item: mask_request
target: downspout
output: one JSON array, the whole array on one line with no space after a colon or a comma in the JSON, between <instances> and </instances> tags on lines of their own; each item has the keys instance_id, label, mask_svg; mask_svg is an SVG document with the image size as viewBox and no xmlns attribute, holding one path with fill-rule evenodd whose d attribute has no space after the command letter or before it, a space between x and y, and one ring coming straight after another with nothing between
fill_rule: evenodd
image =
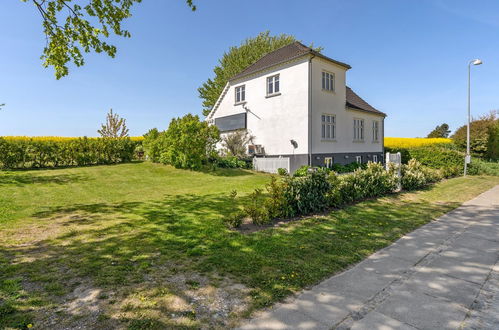
<instances>
[{"instance_id":1,"label":"downspout","mask_svg":"<svg viewBox=\"0 0 499 330\"><path fill-rule=\"evenodd\" d=\"M312 81L312 60L315 56L313 53L312 56L309 60L309 68L308 72L309 76L308 91L308 165L312 167Z\"/></svg>"}]
</instances>

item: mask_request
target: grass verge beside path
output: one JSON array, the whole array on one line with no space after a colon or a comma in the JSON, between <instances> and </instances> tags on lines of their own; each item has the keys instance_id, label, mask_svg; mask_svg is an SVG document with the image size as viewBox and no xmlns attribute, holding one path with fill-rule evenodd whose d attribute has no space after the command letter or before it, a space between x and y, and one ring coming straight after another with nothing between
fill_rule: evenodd
<instances>
[{"instance_id":1,"label":"grass verge beside path","mask_svg":"<svg viewBox=\"0 0 499 330\"><path fill-rule=\"evenodd\" d=\"M230 189L238 189L239 205L254 188L263 187L269 176L244 171L230 170L214 174L176 170L169 167L150 164L128 164L48 171L12 172L0 175L0 198L7 196L8 202L0 203L0 315L0 327L26 327L29 323L38 328L74 326L109 328L222 327L230 326L256 308L267 306L359 261L408 232L458 206L462 203L499 183L499 177L470 177L447 180L420 192L399 194L363 202L323 216L313 217L246 235L226 229L221 220L234 206L228 196Z\"/></svg>"}]
</instances>

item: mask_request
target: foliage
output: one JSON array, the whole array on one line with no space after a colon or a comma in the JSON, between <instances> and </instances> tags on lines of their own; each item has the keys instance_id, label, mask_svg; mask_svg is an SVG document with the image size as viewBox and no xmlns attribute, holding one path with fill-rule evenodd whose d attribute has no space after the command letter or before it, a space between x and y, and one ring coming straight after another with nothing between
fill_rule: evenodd
<instances>
[{"instance_id":1,"label":"foliage","mask_svg":"<svg viewBox=\"0 0 499 330\"><path fill-rule=\"evenodd\" d=\"M228 52L225 52L219 61L219 65L215 66L214 71L215 78L210 78L198 89L199 95L203 100L203 114L206 116L212 109L230 78L234 76L250 65L254 63L265 55L275 50L283 47L296 41L295 37L290 35L282 34L275 36L271 36L269 31L259 33L256 37L246 39L241 45L231 47ZM320 51L320 47L316 50Z\"/></svg>"},{"instance_id":2,"label":"foliage","mask_svg":"<svg viewBox=\"0 0 499 330\"><path fill-rule=\"evenodd\" d=\"M337 207L367 198L377 197L385 195L394 191L397 187L398 180L393 172L385 170L382 164L378 163L368 162L366 169L356 169L353 173L339 176L333 173L329 177L329 181L331 185L331 190L328 197L330 206Z\"/></svg>"},{"instance_id":3,"label":"foliage","mask_svg":"<svg viewBox=\"0 0 499 330\"><path fill-rule=\"evenodd\" d=\"M111 108L106 118L106 123L101 125L101 129L97 131L102 137L113 138L119 138L128 137L129 130L126 125L126 119L122 118L117 114L113 114L113 110Z\"/></svg>"},{"instance_id":4,"label":"foliage","mask_svg":"<svg viewBox=\"0 0 499 330\"><path fill-rule=\"evenodd\" d=\"M224 218L224 223L230 228L236 228L240 227L243 222L244 216L245 218L245 213L239 209L235 209L237 210L231 212L229 215ZM237 195L237 191L233 189L230 193L229 197L231 201L231 205L237 205L236 199Z\"/></svg>"},{"instance_id":5,"label":"foliage","mask_svg":"<svg viewBox=\"0 0 499 330\"><path fill-rule=\"evenodd\" d=\"M136 2L140 4L141 0L87 0L87 4L73 3L69 0L21 0L25 2L32 2L41 15L43 29L46 39L46 44L41 57L44 67L52 66L55 70L55 75L57 79L69 74L68 63L73 63L78 67L84 65L83 52L88 53L92 51L99 53L103 52L114 58L117 51L116 46L106 42L104 38L109 38L112 34L123 37L130 37L131 33L122 27L122 22L131 15L130 9ZM188 6L195 10L192 0L187 0Z\"/></svg>"},{"instance_id":6,"label":"foliage","mask_svg":"<svg viewBox=\"0 0 499 330\"><path fill-rule=\"evenodd\" d=\"M434 130L430 132L427 136L427 138L448 138L451 131L449 129L449 125L445 123L442 124L437 126L436 126Z\"/></svg>"},{"instance_id":7,"label":"foliage","mask_svg":"<svg viewBox=\"0 0 499 330\"><path fill-rule=\"evenodd\" d=\"M0 167L9 169L38 168L69 166L79 166L128 162L134 159L134 151L138 143L130 140L129 138L66 138L58 140L52 139L23 138L19 139L9 138L0 138Z\"/></svg>"},{"instance_id":8,"label":"foliage","mask_svg":"<svg viewBox=\"0 0 499 330\"><path fill-rule=\"evenodd\" d=\"M223 149L223 153L229 156L234 156L240 158L245 158L247 155L247 146L254 137L249 134L246 130L239 130L234 132L225 134L221 140Z\"/></svg>"},{"instance_id":9,"label":"foliage","mask_svg":"<svg viewBox=\"0 0 499 330\"><path fill-rule=\"evenodd\" d=\"M278 168L277 171L278 175L283 176L287 176L289 175L288 171L284 168Z\"/></svg>"},{"instance_id":10,"label":"foliage","mask_svg":"<svg viewBox=\"0 0 499 330\"><path fill-rule=\"evenodd\" d=\"M499 160L499 120L496 120L495 124L490 126L489 128L488 141L487 150L487 154L486 156L490 159L495 160Z\"/></svg>"},{"instance_id":11,"label":"foliage","mask_svg":"<svg viewBox=\"0 0 499 330\"><path fill-rule=\"evenodd\" d=\"M437 182L442 178L438 171L428 168L424 166L419 162L415 159L411 159L407 164L402 165L401 172L402 173L401 182L402 188L406 190L414 190L419 189L431 183Z\"/></svg>"},{"instance_id":12,"label":"foliage","mask_svg":"<svg viewBox=\"0 0 499 330\"><path fill-rule=\"evenodd\" d=\"M264 225L269 223L271 219L268 211L264 204L265 200L262 189L258 188L253 191L249 196L249 203L244 206L244 211L245 215L249 216L249 217L255 225Z\"/></svg>"},{"instance_id":13,"label":"foliage","mask_svg":"<svg viewBox=\"0 0 499 330\"><path fill-rule=\"evenodd\" d=\"M304 177L308 175L311 168L311 166L307 165L303 165L297 169L294 173L293 176L296 177Z\"/></svg>"},{"instance_id":14,"label":"foliage","mask_svg":"<svg viewBox=\"0 0 499 330\"><path fill-rule=\"evenodd\" d=\"M485 161L474 157L468 167L468 174L473 175L480 175L499 176L499 161Z\"/></svg>"},{"instance_id":15,"label":"foliage","mask_svg":"<svg viewBox=\"0 0 499 330\"><path fill-rule=\"evenodd\" d=\"M269 214L273 218L285 217L285 218L314 213L323 211L327 206L327 201L326 196L330 187L326 172L312 172L303 177L293 177L285 176L278 179L274 176L267 187L269 198L265 204Z\"/></svg>"},{"instance_id":16,"label":"foliage","mask_svg":"<svg viewBox=\"0 0 499 330\"><path fill-rule=\"evenodd\" d=\"M250 158L240 159L238 157L232 156L227 156L225 157L214 157L210 160L217 166L220 168L234 168L251 169L252 167L252 161Z\"/></svg>"},{"instance_id":17,"label":"foliage","mask_svg":"<svg viewBox=\"0 0 499 330\"><path fill-rule=\"evenodd\" d=\"M419 147L430 145L434 145L447 146L452 144L452 140L447 138L406 138L384 137L384 144L385 148L396 149L403 149Z\"/></svg>"},{"instance_id":18,"label":"foliage","mask_svg":"<svg viewBox=\"0 0 499 330\"><path fill-rule=\"evenodd\" d=\"M485 157L492 158L488 150L490 139L497 141L497 135L494 135L494 128L499 122L496 111L491 111L489 114L481 116L477 119L473 119L470 124L470 150L473 155L480 157ZM454 142L460 150L465 151L466 147L467 126L463 125L453 134L452 138Z\"/></svg>"},{"instance_id":19,"label":"foliage","mask_svg":"<svg viewBox=\"0 0 499 330\"><path fill-rule=\"evenodd\" d=\"M353 162L348 164L344 165L336 163L332 163L331 170L337 173L349 173L354 171L357 169L362 168L360 169L365 169L367 165L364 163Z\"/></svg>"},{"instance_id":20,"label":"foliage","mask_svg":"<svg viewBox=\"0 0 499 330\"><path fill-rule=\"evenodd\" d=\"M148 140L145 146L150 160L154 162L158 161L155 151L159 148L159 162L172 165L178 168L191 169L200 169L203 164L215 153L215 146L219 139L219 132L217 127L213 125L208 125L206 121L201 121L197 115L188 114L182 117L172 119L167 130L162 133L155 131L150 131L150 138L146 137Z\"/></svg>"},{"instance_id":21,"label":"foliage","mask_svg":"<svg viewBox=\"0 0 499 330\"><path fill-rule=\"evenodd\" d=\"M157 128L154 128L149 130L145 135L144 133L144 138L143 142L142 142L147 159L153 162L157 163L160 159L161 153L164 149L164 132L159 132Z\"/></svg>"}]
</instances>

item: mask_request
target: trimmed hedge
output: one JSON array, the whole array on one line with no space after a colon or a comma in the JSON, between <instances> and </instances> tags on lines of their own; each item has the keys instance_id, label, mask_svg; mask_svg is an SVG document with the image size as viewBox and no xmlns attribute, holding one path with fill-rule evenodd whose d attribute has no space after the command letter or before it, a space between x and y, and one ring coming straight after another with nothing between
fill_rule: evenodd
<instances>
[{"instance_id":1,"label":"trimmed hedge","mask_svg":"<svg viewBox=\"0 0 499 330\"><path fill-rule=\"evenodd\" d=\"M134 152L136 147L140 142L131 140L130 138L77 138L54 140L30 138L16 139L11 138L7 139L0 137L0 168L7 169L50 168L70 166L78 166L119 163L132 161L134 157Z\"/></svg>"},{"instance_id":2,"label":"trimmed hedge","mask_svg":"<svg viewBox=\"0 0 499 330\"><path fill-rule=\"evenodd\" d=\"M433 169L438 169L442 170L444 176L447 177L458 175L462 173L464 162L464 154L456 149L452 148L452 145L445 146L439 145L430 145L426 146L409 148L385 148L386 151L392 153L400 152L402 157L402 163L407 164L411 159L415 159L423 165Z\"/></svg>"}]
</instances>

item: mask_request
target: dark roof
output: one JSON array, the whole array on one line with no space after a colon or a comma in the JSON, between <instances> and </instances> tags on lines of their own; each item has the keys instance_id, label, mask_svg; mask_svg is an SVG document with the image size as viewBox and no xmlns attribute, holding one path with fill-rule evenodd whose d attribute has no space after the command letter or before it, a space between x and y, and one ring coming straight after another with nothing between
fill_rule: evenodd
<instances>
[{"instance_id":1,"label":"dark roof","mask_svg":"<svg viewBox=\"0 0 499 330\"><path fill-rule=\"evenodd\" d=\"M346 106L350 108L368 112L381 115L386 116L386 114L376 109L369 104L365 101L353 91L350 87L346 86Z\"/></svg>"},{"instance_id":2,"label":"dark roof","mask_svg":"<svg viewBox=\"0 0 499 330\"><path fill-rule=\"evenodd\" d=\"M248 67L238 74L232 77L230 80L234 80L245 76L262 70L288 61L305 55L310 54L323 58L343 67L350 69L351 67L347 64L337 61L323 55L309 47L306 46L297 41L290 44L265 55Z\"/></svg>"}]
</instances>

